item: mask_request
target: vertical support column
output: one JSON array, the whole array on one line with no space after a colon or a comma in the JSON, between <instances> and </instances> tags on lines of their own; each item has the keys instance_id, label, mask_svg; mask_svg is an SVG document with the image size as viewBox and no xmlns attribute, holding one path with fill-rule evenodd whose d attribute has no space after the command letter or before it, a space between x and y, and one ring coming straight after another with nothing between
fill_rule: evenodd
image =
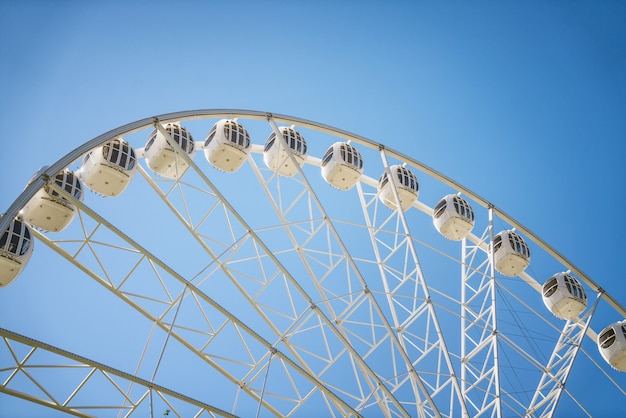
<instances>
[{"instance_id":1,"label":"vertical support column","mask_svg":"<svg viewBox=\"0 0 626 418\"><path fill-rule=\"evenodd\" d=\"M551 417L555 414L556 409L575 359L580 350L581 345L602 295L601 291L597 296L596 300L592 308L576 322L570 321L566 321L558 341L555 345L553 352L548 363L545 367L538 386L526 413L527 417L534 416L547 417Z\"/></svg>"},{"instance_id":2,"label":"vertical support column","mask_svg":"<svg viewBox=\"0 0 626 418\"><path fill-rule=\"evenodd\" d=\"M500 369L499 356L498 331L497 317L495 271L494 247L493 244L494 239L493 216L493 207L490 205L488 209L489 215L489 235L490 243L489 247L490 283L492 318L492 329L493 335L492 339L494 362L494 370L495 392L496 399L495 412L498 417L502 416L501 400Z\"/></svg>"},{"instance_id":3,"label":"vertical support column","mask_svg":"<svg viewBox=\"0 0 626 418\"><path fill-rule=\"evenodd\" d=\"M463 416L467 416L468 412L445 340L437 314L430 295L430 290L426 282L405 214L401 206L398 191L398 180L395 173L391 172L384 147L380 146L379 150L386 175L392 188L393 194L397 207L393 216L398 216L397 235L404 237L393 243L388 243L394 252L400 251L405 254L404 259L405 265L402 270L407 275L401 280L406 284L414 287L413 295L421 294L419 306L405 307L410 313L408 319L397 324L397 329L402 330L408 328L417 323L420 318L425 326L423 337L426 342L425 352L437 351L442 361L438 362L436 372L438 376L450 376L446 383L450 383L451 406L457 398ZM386 283L386 288L390 290L388 297L390 310L395 317L396 309L396 304L401 305L396 298L396 293L403 285L390 286ZM431 385L436 389L434 393L439 392L441 380ZM375 248L379 245L378 240L372 237L372 242ZM387 281L387 276L383 271L380 278ZM419 358L415 363L417 368L420 362ZM427 367L425 362L419 366Z\"/></svg>"},{"instance_id":4,"label":"vertical support column","mask_svg":"<svg viewBox=\"0 0 626 418\"><path fill-rule=\"evenodd\" d=\"M496 312L496 293L495 272L492 242L493 242L493 209L488 207L489 223L478 244L470 246L465 238L462 243L462 249L461 330L461 352L462 360L461 381L463 395L469 407L473 407L475 416L486 414L501 417L501 398L499 372L497 316ZM487 253L480 246L488 240Z\"/></svg>"}]
</instances>

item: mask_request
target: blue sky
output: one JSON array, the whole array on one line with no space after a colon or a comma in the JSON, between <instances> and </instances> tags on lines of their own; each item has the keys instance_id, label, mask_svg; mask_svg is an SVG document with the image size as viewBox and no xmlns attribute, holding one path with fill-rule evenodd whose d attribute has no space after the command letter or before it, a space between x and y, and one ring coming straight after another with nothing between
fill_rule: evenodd
<instances>
[{"instance_id":1,"label":"blue sky","mask_svg":"<svg viewBox=\"0 0 626 418\"><path fill-rule=\"evenodd\" d=\"M382 143L436 169L490 201L548 242L620 301L626 303L620 251L626 227L622 219L626 202L623 191L626 151L626 3L619 1L438 2L324 1L281 2L277 1L183 2L8 1L0 0L0 122L5 128L4 150L0 155L0 206L7 208L39 167L53 162L86 141L117 126L149 116L181 110L209 108L250 109L292 115L334 126ZM11 313L0 307L1 326L12 329Z\"/></svg>"}]
</instances>

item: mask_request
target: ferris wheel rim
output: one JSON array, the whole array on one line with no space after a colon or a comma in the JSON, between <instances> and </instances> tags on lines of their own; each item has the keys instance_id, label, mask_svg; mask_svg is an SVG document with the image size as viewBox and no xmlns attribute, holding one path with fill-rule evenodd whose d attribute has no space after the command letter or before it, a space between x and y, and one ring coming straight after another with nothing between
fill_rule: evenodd
<instances>
[{"instance_id":1,"label":"ferris wheel rim","mask_svg":"<svg viewBox=\"0 0 626 418\"><path fill-rule=\"evenodd\" d=\"M571 271L597 293L623 317L626 317L626 308L614 297L571 261L535 233L488 200L438 171L415 159L375 141L351 132L321 123L293 116L264 111L241 109L199 109L166 113L141 119L122 125L97 136L71 151L40 171L14 201L0 218L0 231L6 229L11 220L17 217L19 212L49 178L65 168L89 151L113 139L145 129L160 123L167 123L214 118L243 118L261 120L273 120L277 122L291 124L315 130L353 141L372 149L384 149L386 153L414 167L462 193L485 208L489 208L502 219L519 231Z\"/></svg>"},{"instance_id":2,"label":"ferris wheel rim","mask_svg":"<svg viewBox=\"0 0 626 418\"><path fill-rule=\"evenodd\" d=\"M52 165L40 171L23 192L18 199L29 200L36 191L60 171L77 162L80 158L94 149L110 141L151 127L167 136L165 125L173 122L177 123L187 121L204 119L227 118L250 120L267 120L275 131L277 128L275 122L295 125L329 134L340 139L356 142L373 150L377 149L382 156L386 175L393 179L386 160L388 156L395 158L464 194L480 205L488 209L491 227L491 216L496 215L527 236L536 244L567 267L583 281L597 292L596 303L602 298L618 312L625 316L623 307L615 300L592 281L568 261L530 231L486 201L459 184L425 165L405 155L388 148L379 143L337 128L295 117L258 111L227 109L207 109L170 113L143 119L124 125L98 136L72 151ZM357 185L359 196L363 194L361 187L365 185L376 190L378 180L363 174ZM541 294L541 285L527 273L523 272L516 275ZM468 240L488 251L489 242L470 233ZM432 209L425 204L416 199L412 206L422 212L432 215ZM310 155L306 163L319 166L321 161ZM189 156L182 155L191 166L203 172ZM264 148L257 144L252 153L260 154ZM10 222L15 216L6 216L7 219L0 218L0 222ZM592 334L586 333L593 341L597 335L589 328ZM249 161L257 171L256 162L251 157ZM144 158L143 150L139 149L138 158ZM399 202L398 192L394 188L395 200ZM398 218L404 221L402 211L398 211ZM307 177L300 169L299 174L308 182ZM224 206L228 205L228 201L220 197ZM231 207L234 215L238 215L237 210ZM443 351L447 351L442 337ZM542 316L537 311L532 312L537 316ZM21 205L14 203L19 211ZM197 146L203 141L195 141ZM57 188L54 184L50 184L53 189ZM408 231L406 223L403 228ZM493 233L489 240L493 241ZM415 240L414 235L410 240ZM560 331L562 335L566 331ZM387 399L393 399L392 395ZM581 325L583 320L579 319Z\"/></svg>"}]
</instances>

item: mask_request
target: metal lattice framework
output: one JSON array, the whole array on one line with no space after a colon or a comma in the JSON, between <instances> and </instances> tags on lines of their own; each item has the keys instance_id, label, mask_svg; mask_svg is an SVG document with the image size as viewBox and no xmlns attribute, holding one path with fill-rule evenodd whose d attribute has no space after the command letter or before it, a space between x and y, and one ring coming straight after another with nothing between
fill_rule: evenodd
<instances>
[{"instance_id":1,"label":"metal lattice framework","mask_svg":"<svg viewBox=\"0 0 626 418\"><path fill-rule=\"evenodd\" d=\"M592 416L598 404L595 394L583 385L589 373L618 400L626 395L626 379L602 361L595 346L596 330L626 316L624 307L562 255L489 202L427 166L371 140L331 127L289 116L242 110L204 110L167 114L122 126L87 142L41 172L0 218L0 231L54 174L67 167L74 170L84 154L112 139L125 138L142 157L142 148L152 128L169 137L164 124L178 122L202 136L218 118L237 118L250 132L253 144L246 164L235 173L218 172L198 152L193 159L169 141L190 168L175 180L157 176L139 158L138 175L121 197L110 199L89 194L82 203L51 182L49 186L77 207L78 216L67 230L55 234L34 230L39 245L30 263L44 246L65 259L59 277L78 274L96 282L96 292L80 295L97 303L102 294L135 317L115 327L140 327L144 332L124 347L136 363L133 372L106 365L119 360L113 353L95 361L73 353L70 340L64 349L0 328L4 343L0 349L0 392L74 415L139 416L169 414L180 416L305 416L314 412L330 416L551 416L560 408ZM576 322L554 318L542 304L541 283L554 273L569 269L596 298ZM335 141L348 141L359 148L365 161L365 174L352 190L344 192L330 188L319 175L320 156ZM279 125L292 125L307 139L309 155L294 177L283 177L264 166L262 143L272 131L281 139ZM432 226L432 207L440 197L459 192L473 204L477 221L473 234L459 242L444 240ZM500 229L513 228L526 238L534 253L531 267L516 277L502 277L494 268L491 240ZM377 178L394 164L402 164L414 171L420 182L420 197L407 211L388 209L378 197ZM11 328L11 318L3 318L2 327ZM58 378L79 371L79 378ZM18 280L28 280L30 266ZM63 303L72 305L72 294Z\"/></svg>"}]
</instances>

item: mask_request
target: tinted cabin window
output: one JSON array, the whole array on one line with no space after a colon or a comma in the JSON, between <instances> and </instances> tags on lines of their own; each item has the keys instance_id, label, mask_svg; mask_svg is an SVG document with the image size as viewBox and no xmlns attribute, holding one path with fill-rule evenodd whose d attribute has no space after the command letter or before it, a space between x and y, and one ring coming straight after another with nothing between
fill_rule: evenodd
<instances>
[{"instance_id":1,"label":"tinted cabin window","mask_svg":"<svg viewBox=\"0 0 626 418\"><path fill-rule=\"evenodd\" d=\"M474 213L468 202L464 199L454 195L453 200L455 209L457 213L463 217L472 221L474 220Z\"/></svg>"},{"instance_id":2,"label":"tinted cabin window","mask_svg":"<svg viewBox=\"0 0 626 418\"><path fill-rule=\"evenodd\" d=\"M66 192L74 197L74 198L79 199L82 193L80 183L77 177L73 173L69 172L63 173L64 179L60 180L58 175L55 181L57 185L63 187Z\"/></svg>"},{"instance_id":3,"label":"tinted cabin window","mask_svg":"<svg viewBox=\"0 0 626 418\"><path fill-rule=\"evenodd\" d=\"M361 170L363 166L363 162L359 153L356 149L348 144L341 144L340 147L341 157L343 161L352 166L357 168L357 169Z\"/></svg>"},{"instance_id":4,"label":"tinted cabin window","mask_svg":"<svg viewBox=\"0 0 626 418\"><path fill-rule=\"evenodd\" d=\"M495 252L499 250L502 244L502 239L501 235L497 235L494 239L493 246L494 249L492 250Z\"/></svg>"},{"instance_id":5,"label":"tinted cabin window","mask_svg":"<svg viewBox=\"0 0 626 418\"><path fill-rule=\"evenodd\" d=\"M20 223L14 222L13 225L13 230L11 236L9 247L10 252L17 254L19 251L22 229L22 224Z\"/></svg>"},{"instance_id":6,"label":"tinted cabin window","mask_svg":"<svg viewBox=\"0 0 626 418\"><path fill-rule=\"evenodd\" d=\"M330 147L326 152L323 157L321 165L322 165L322 167L326 166L332 159L334 152L334 151L333 147Z\"/></svg>"},{"instance_id":7,"label":"tinted cabin window","mask_svg":"<svg viewBox=\"0 0 626 418\"><path fill-rule=\"evenodd\" d=\"M65 171L56 175L54 179L54 183L76 199L80 200L82 193L82 189L80 183L78 179L74 174L70 172ZM51 196L60 197L58 193L54 190L48 190L48 192Z\"/></svg>"},{"instance_id":8,"label":"tinted cabin window","mask_svg":"<svg viewBox=\"0 0 626 418\"><path fill-rule=\"evenodd\" d=\"M244 148L248 148L250 145L250 139L249 135L247 131L243 126L238 123L234 121L227 121L224 125L224 134L227 140L232 143Z\"/></svg>"},{"instance_id":9,"label":"tinted cabin window","mask_svg":"<svg viewBox=\"0 0 626 418\"><path fill-rule=\"evenodd\" d=\"M307 153L307 147L306 142L300 133L291 128L287 128L281 131L286 142L289 148L296 152L296 154L303 155Z\"/></svg>"},{"instance_id":10,"label":"tinted cabin window","mask_svg":"<svg viewBox=\"0 0 626 418\"><path fill-rule=\"evenodd\" d=\"M308 150L306 142L302 136L301 135L301 134L296 132L299 139L299 143L301 148L300 150L303 155L308 153Z\"/></svg>"},{"instance_id":11,"label":"tinted cabin window","mask_svg":"<svg viewBox=\"0 0 626 418\"><path fill-rule=\"evenodd\" d=\"M218 126L214 125L213 126L210 130L206 140L205 142L205 146L209 145L209 144L213 139L217 131L217 127Z\"/></svg>"},{"instance_id":12,"label":"tinted cabin window","mask_svg":"<svg viewBox=\"0 0 626 418\"><path fill-rule=\"evenodd\" d=\"M136 163L136 155L134 150L129 144L125 143L124 144L125 148L124 148L129 157L129 161L127 165L126 166L128 170L133 169Z\"/></svg>"},{"instance_id":13,"label":"tinted cabin window","mask_svg":"<svg viewBox=\"0 0 626 418\"><path fill-rule=\"evenodd\" d=\"M8 231L7 229L0 237L0 248L6 250L5 246L8 238Z\"/></svg>"},{"instance_id":14,"label":"tinted cabin window","mask_svg":"<svg viewBox=\"0 0 626 418\"><path fill-rule=\"evenodd\" d=\"M148 151L150 149L154 142L156 138L156 130L155 130L149 139L144 149L144 151Z\"/></svg>"},{"instance_id":15,"label":"tinted cabin window","mask_svg":"<svg viewBox=\"0 0 626 418\"><path fill-rule=\"evenodd\" d=\"M410 171L404 167L397 167L397 175L401 185L403 185L414 191L418 191L418 185L417 180L411 171Z\"/></svg>"},{"instance_id":16,"label":"tinted cabin window","mask_svg":"<svg viewBox=\"0 0 626 418\"><path fill-rule=\"evenodd\" d=\"M108 143L103 146L103 156L106 160L123 168L129 170L133 168L135 164L136 158L134 151L128 144L119 140L115 140Z\"/></svg>"},{"instance_id":17,"label":"tinted cabin window","mask_svg":"<svg viewBox=\"0 0 626 418\"><path fill-rule=\"evenodd\" d=\"M352 147L350 147L352 150L356 160L359 161L357 162L359 163L354 165L360 170L364 169L363 168L363 160L361 155L356 148Z\"/></svg>"},{"instance_id":18,"label":"tinted cabin window","mask_svg":"<svg viewBox=\"0 0 626 418\"><path fill-rule=\"evenodd\" d=\"M579 282L572 277L567 274L564 278L565 283L569 293L577 299L584 301L586 300L586 293L582 287Z\"/></svg>"},{"instance_id":19,"label":"tinted cabin window","mask_svg":"<svg viewBox=\"0 0 626 418\"><path fill-rule=\"evenodd\" d=\"M180 147L185 153L189 154L193 151L194 147L193 139L186 129L177 125L167 124L166 129L171 137Z\"/></svg>"},{"instance_id":20,"label":"tinted cabin window","mask_svg":"<svg viewBox=\"0 0 626 418\"><path fill-rule=\"evenodd\" d=\"M184 149L183 145L184 145L181 141L180 131L177 129L168 129L170 136L173 140L175 142Z\"/></svg>"},{"instance_id":21,"label":"tinted cabin window","mask_svg":"<svg viewBox=\"0 0 626 418\"><path fill-rule=\"evenodd\" d=\"M23 237L20 255L24 255L27 251L29 248L31 244L31 237L30 232L25 224L21 224L22 226L23 231L22 235Z\"/></svg>"},{"instance_id":22,"label":"tinted cabin window","mask_svg":"<svg viewBox=\"0 0 626 418\"><path fill-rule=\"evenodd\" d=\"M298 155L306 155L308 148L303 136L298 132L291 128L282 128L280 131L287 146L294 152ZM263 151L268 151L273 145L275 141L276 135L273 131L268 138ZM324 159L332 157L332 147L325 153ZM330 151L330 157L327 156ZM330 160L326 161L326 165L327 164Z\"/></svg>"},{"instance_id":23,"label":"tinted cabin window","mask_svg":"<svg viewBox=\"0 0 626 418\"><path fill-rule=\"evenodd\" d=\"M446 199L441 199L435 207L434 210L434 216L435 218L439 218L444 213L447 206L447 204Z\"/></svg>"},{"instance_id":24,"label":"tinted cabin window","mask_svg":"<svg viewBox=\"0 0 626 418\"><path fill-rule=\"evenodd\" d=\"M14 254L18 254L18 249L21 232L20 223L13 221L13 227L9 226L5 231L0 238L0 248L10 253Z\"/></svg>"},{"instance_id":25,"label":"tinted cabin window","mask_svg":"<svg viewBox=\"0 0 626 418\"><path fill-rule=\"evenodd\" d=\"M600 346L605 349L608 348L612 346L616 339L616 335L615 331L612 327L610 328L609 328L600 335L599 340Z\"/></svg>"},{"instance_id":26,"label":"tinted cabin window","mask_svg":"<svg viewBox=\"0 0 626 418\"><path fill-rule=\"evenodd\" d=\"M112 146L111 149L111 153L109 161L116 162L117 162L119 157L120 151L119 153L119 148L115 146Z\"/></svg>"},{"instance_id":27,"label":"tinted cabin window","mask_svg":"<svg viewBox=\"0 0 626 418\"><path fill-rule=\"evenodd\" d=\"M30 233L26 225L18 221L13 221L13 225L6 230L0 239L0 248L10 253L21 256L25 254L30 247L31 239ZM10 232L10 238L8 237Z\"/></svg>"},{"instance_id":28,"label":"tinted cabin window","mask_svg":"<svg viewBox=\"0 0 626 418\"><path fill-rule=\"evenodd\" d=\"M379 186L381 189L386 185L388 181L387 175L388 174L384 173L383 174L379 180Z\"/></svg>"},{"instance_id":29,"label":"tinted cabin window","mask_svg":"<svg viewBox=\"0 0 626 418\"><path fill-rule=\"evenodd\" d=\"M513 250L527 259L530 255L529 249L521 237L514 233L510 232L509 235L509 242Z\"/></svg>"},{"instance_id":30,"label":"tinted cabin window","mask_svg":"<svg viewBox=\"0 0 626 418\"><path fill-rule=\"evenodd\" d=\"M558 281L556 277L552 277L546 283L543 287L543 294L546 298L551 296L557 291L558 287Z\"/></svg>"},{"instance_id":31,"label":"tinted cabin window","mask_svg":"<svg viewBox=\"0 0 626 418\"><path fill-rule=\"evenodd\" d=\"M224 125L224 135L227 140L232 143L237 144L238 137L237 134L237 130L235 124L231 121L227 121Z\"/></svg>"}]
</instances>

